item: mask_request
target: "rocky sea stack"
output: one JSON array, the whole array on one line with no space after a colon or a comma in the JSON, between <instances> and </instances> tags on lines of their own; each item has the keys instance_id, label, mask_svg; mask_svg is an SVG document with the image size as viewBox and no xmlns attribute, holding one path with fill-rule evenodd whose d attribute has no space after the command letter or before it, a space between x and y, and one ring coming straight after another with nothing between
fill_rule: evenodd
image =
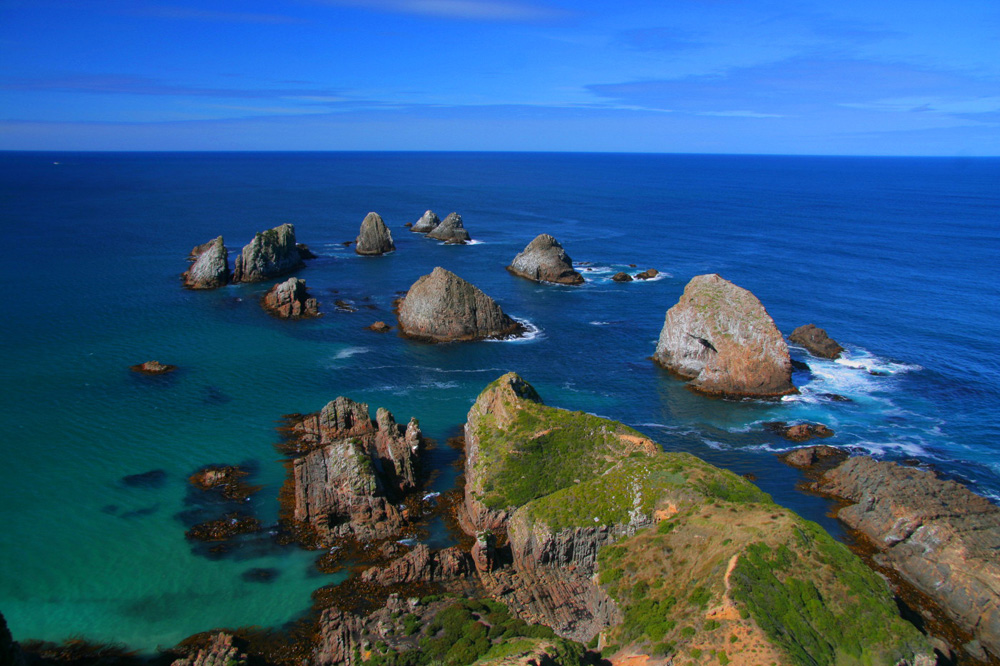
<instances>
[{"instance_id":1,"label":"rocky sea stack","mask_svg":"<svg viewBox=\"0 0 1000 666\"><path fill-rule=\"evenodd\" d=\"M213 289L224 286L229 282L230 274L228 263L228 252L224 244L223 236L219 236L215 239L193 249L188 259L193 262L189 269L182 274L183 283L185 287L192 289Z\"/></svg>"},{"instance_id":2,"label":"rocky sea stack","mask_svg":"<svg viewBox=\"0 0 1000 666\"><path fill-rule=\"evenodd\" d=\"M307 318L320 316L317 300L309 295L305 280L292 277L285 281L274 285L263 298L261 302L262 307L275 317L284 318Z\"/></svg>"},{"instance_id":3,"label":"rocky sea stack","mask_svg":"<svg viewBox=\"0 0 1000 666\"><path fill-rule=\"evenodd\" d=\"M789 336L790 341L804 347L812 354L822 358L837 359L844 350L842 346L828 336L825 330L812 324L808 324L796 328Z\"/></svg>"},{"instance_id":4,"label":"rocky sea stack","mask_svg":"<svg viewBox=\"0 0 1000 666\"><path fill-rule=\"evenodd\" d=\"M427 237L443 241L450 244L463 244L471 240L470 234L464 227L461 215L453 211L438 225L428 232Z\"/></svg>"},{"instance_id":5,"label":"rocky sea stack","mask_svg":"<svg viewBox=\"0 0 1000 666\"><path fill-rule=\"evenodd\" d=\"M797 392L791 381L792 365L785 341L760 301L750 292L714 274L695 276L687 285L678 303L668 310L653 359L660 365L689 380L691 388L707 394L736 397L776 397Z\"/></svg>"},{"instance_id":6,"label":"rocky sea stack","mask_svg":"<svg viewBox=\"0 0 1000 666\"><path fill-rule=\"evenodd\" d=\"M525 327L504 313L496 302L473 285L451 272L437 266L431 274L423 276L412 285L400 305L398 315L400 331L407 337L438 342L475 340L504 337L523 333Z\"/></svg>"},{"instance_id":7,"label":"rocky sea stack","mask_svg":"<svg viewBox=\"0 0 1000 666\"><path fill-rule=\"evenodd\" d=\"M541 234L529 243L523 251L516 256L507 270L516 275L535 281L574 285L582 284L585 280L578 272L573 269L572 261L559 242L549 234Z\"/></svg>"},{"instance_id":8,"label":"rocky sea stack","mask_svg":"<svg viewBox=\"0 0 1000 666\"><path fill-rule=\"evenodd\" d=\"M437 227L441 222L438 216L431 210L427 210L423 215L410 229L412 232L423 233L428 233Z\"/></svg>"},{"instance_id":9,"label":"rocky sea stack","mask_svg":"<svg viewBox=\"0 0 1000 666\"><path fill-rule=\"evenodd\" d=\"M272 229L257 233L251 243L243 247L241 254L236 259L232 279L233 283L248 282L258 282L281 276L302 268L304 264L296 243L294 225L286 223Z\"/></svg>"},{"instance_id":10,"label":"rocky sea stack","mask_svg":"<svg viewBox=\"0 0 1000 666\"><path fill-rule=\"evenodd\" d=\"M395 250L395 246L390 232L380 215L374 212L369 212L363 220L355 245L355 252L360 255L369 256L378 256Z\"/></svg>"}]
</instances>

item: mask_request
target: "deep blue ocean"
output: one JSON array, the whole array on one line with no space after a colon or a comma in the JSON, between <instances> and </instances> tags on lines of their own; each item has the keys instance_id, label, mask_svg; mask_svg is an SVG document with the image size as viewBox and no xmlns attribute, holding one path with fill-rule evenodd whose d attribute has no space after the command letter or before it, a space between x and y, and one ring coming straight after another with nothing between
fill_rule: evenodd
<instances>
[{"instance_id":1,"label":"deep blue ocean","mask_svg":"<svg viewBox=\"0 0 1000 666\"><path fill-rule=\"evenodd\" d=\"M978 493L1000 498L1000 159L785 157L583 154L276 153L0 153L0 268L4 293L0 374L0 608L16 638L117 640L144 652L216 626L282 625L309 607L311 590L338 580L312 571L314 553L271 547L251 548L217 560L195 553L184 537L188 474L209 463L251 463L264 490L253 499L262 521L273 525L284 471L274 445L282 414L315 411L340 394L390 409L401 423L414 416L440 445L431 455L440 491L451 486L454 451L442 443L457 433L481 388L507 370L520 372L551 405L591 412L630 424L671 450L687 450L739 473L751 473L775 499L840 534L825 501L794 490L800 474L777 462L774 453L792 446L763 428L764 421L820 421L837 431L828 443L891 459L915 459L969 483ZM778 402L714 400L694 394L650 361L666 311L692 276L715 272L758 295L784 334L814 322L848 349L841 361L818 360L793 347L793 357L810 365L794 375L801 394ZM190 248L222 234L233 257L257 232L287 222L319 256L299 273L327 314L317 321L275 321L256 302L269 283L192 293L179 285ZM376 319L395 324L391 301L436 265L448 268L480 288L537 331L529 340L430 345L365 330ZM540 285L514 277L503 269L539 232L555 235L588 279L581 287ZM447 247L403 228L427 210L461 213L476 244ZM379 258L360 258L348 247L367 211L379 211L392 231L398 251ZM180 366L176 373L153 379L130 373L128 366L152 359ZM655 281L612 283L615 271L661 270ZM163 469L162 483L127 485L124 476ZM243 579L250 568L274 568L279 574L269 584ZM335 299L354 305L355 312L338 311Z\"/></svg>"}]
</instances>

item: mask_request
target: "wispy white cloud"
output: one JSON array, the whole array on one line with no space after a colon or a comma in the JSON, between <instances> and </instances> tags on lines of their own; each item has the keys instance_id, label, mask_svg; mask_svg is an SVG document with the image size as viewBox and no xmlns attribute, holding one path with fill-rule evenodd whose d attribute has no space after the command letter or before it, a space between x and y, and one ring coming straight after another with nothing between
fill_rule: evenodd
<instances>
[{"instance_id":1,"label":"wispy white cloud","mask_svg":"<svg viewBox=\"0 0 1000 666\"><path fill-rule=\"evenodd\" d=\"M565 17L570 14L565 10L533 3L519 2L515 0L313 0L325 4L357 7L382 12L408 14L450 19L495 22L527 22L548 21Z\"/></svg>"},{"instance_id":2,"label":"wispy white cloud","mask_svg":"<svg viewBox=\"0 0 1000 666\"><path fill-rule=\"evenodd\" d=\"M780 114L768 113L764 113L747 110L731 110L729 111L705 111L697 112L697 115L721 117L734 117L757 118L782 118L786 116Z\"/></svg>"},{"instance_id":3,"label":"wispy white cloud","mask_svg":"<svg viewBox=\"0 0 1000 666\"><path fill-rule=\"evenodd\" d=\"M910 97L878 100L860 103L844 103L844 107L893 112L926 112L956 114L981 114L994 113L1000 111L1000 96L982 96L970 98Z\"/></svg>"}]
</instances>

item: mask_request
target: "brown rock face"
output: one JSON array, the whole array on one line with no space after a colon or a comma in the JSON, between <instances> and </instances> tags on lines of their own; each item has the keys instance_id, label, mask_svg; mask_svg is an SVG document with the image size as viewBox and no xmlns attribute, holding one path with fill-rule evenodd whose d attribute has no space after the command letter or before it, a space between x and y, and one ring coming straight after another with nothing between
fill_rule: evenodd
<instances>
[{"instance_id":1,"label":"brown rock face","mask_svg":"<svg viewBox=\"0 0 1000 666\"><path fill-rule=\"evenodd\" d=\"M374 212L369 212L363 221L355 245L356 254L368 256L378 256L396 249L390 232L380 215Z\"/></svg>"},{"instance_id":2,"label":"brown rock face","mask_svg":"<svg viewBox=\"0 0 1000 666\"><path fill-rule=\"evenodd\" d=\"M617 272L612 278L613 281L618 282L630 282L634 280L628 273L622 272Z\"/></svg>"},{"instance_id":3,"label":"brown rock face","mask_svg":"<svg viewBox=\"0 0 1000 666\"><path fill-rule=\"evenodd\" d=\"M293 277L285 281L274 285L262 299L261 304L266 311L276 317L283 318L308 318L320 316L317 300L309 296L305 280Z\"/></svg>"},{"instance_id":4,"label":"brown rock face","mask_svg":"<svg viewBox=\"0 0 1000 666\"><path fill-rule=\"evenodd\" d=\"M427 237L443 241L450 244L463 244L467 242L471 239L469 232L465 229L461 215L453 211L438 225L428 232Z\"/></svg>"},{"instance_id":5,"label":"brown rock face","mask_svg":"<svg viewBox=\"0 0 1000 666\"><path fill-rule=\"evenodd\" d=\"M407 337L437 342L478 340L521 334L525 328L503 312L493 300L473 285L447 270L437 267L431 274L421 277L412 285L399 308L398 317L400 330Z\"/></svg>"},{"instance_id":6,"label":"brown rock face","mask_svg":"<svg viewBox=\"0 0 1000 666\"><path fill-rule=\"evenodd\" d=\"M156 360L152 360L136 365L130 366L130 370L141 374L154 375L166 374L177 369L176 365L163 364Z\"/></svg>"},{"instance_id":7,"label":"brown rock face","mask_svg":"<svg viewBox=\"0 0 1000 666\"><path fill-rule=\"evenodd\" d=\"M242 249L241 254L237 257L232 277L233 283L248 282L258 282L281 276L300 269L304 265L296 243L294 226L286 223L272 229L257 233L252 241Z\"/></svg>"},{"instance_id":8,"label":"brown rock face","mask_svg":"<svg viewBox=\"0 0 1000 666\"><path fill-rule=\"evenodd\" d=\"M839 448L823 445L798 448L783 454L779 455L779 459L788 465L802 469L811 469L818 465L830 462L837 464L847 459L848 454Z\"/></svg>"},{"instance_id":9,"label":"brown rock face","mask_svg":"<svg viewBox=\"0 0 1000 666\"><path fill-rule=\"evenodd\" d=\"M228 252L224 244L223 237L219 236L214 240L198 246L193 249L189 258L193 263L182 276L184 286L191 289L213 289L224 286L229 282L230 274L228 263Z\"/></svg>"},{"instance_id":10,"label":"brown rock face","mask_svg":"<svg viewBox=\"0 0 1000 666\"><path fill-rule=\"evenodd\" d=\"M383 333L391 330L391 326L382 321L377 321L367 327L371 331Z\"/></svg>"},{"instance_id":11,"label":"brown rock face","mask_svg":"<svg viewBox=\"0 0 1000 666\"><path fill-rule=\"evenodd\" d=\"M573 269L572 261L563 248L555 238L547 234L541 234L531 241L521 253L516 256L507 270L514 274L533 281L575 285L584 283L584 278Z\"/></svg>"},{"instance_id":12,"label":"brown rock face","mask_svg":"<svg viewBox=\"0 0 1000 666\"><path fill-rule=\"evenodd\" d=\"M659 270L651 268L637 274L634 278L641 280L648 280L653 278L659 275Z\"/></svg>"},{"instance_id":13,"label":"brown rock face","mask_svg":"<svg viewBox=\"0 0 1000 666\"><path fill-rule=\"evenodd\" d=\"M428 233L437 227L441 222L438 216L431 210L427 210L419 220L411 226L411 231L419 233Z\"/></svg>"},{"instance_id":14,"label":"brown rock face","mask_svg":"<svg viewBox=\"0 0 1000 666\"><path fill-rule=\"evenodd\" d=\"M387 586L401 584L441 582L468 578L474 575L476 570L471 556L456 547L447 548L433 553L426 544L418 544L412 551L383 567L374 567L362 572L362 579L367 582L372 582Z\"/></svg>"},{"instance_id":15,"label":"brown rock face","mask_svg":"<svg viewBox=\"0 0 1000 666\"><path fill-rule=\"evenodd\" d=\"M653 359L662 366L691 381L689 386L703 393L737 397L775 397L797 392L791 381L792 366L785 341L761 303L752 293L729 282L716 274L696 276L688 283L678 303L668 310Z\"/></svg>"},{"instance_id":16,"label":"brown rock face","mask_svg":"<svg viewBox=\"0 0 1000 666\"><path fill-rule=\"evenodd\" d=\"M819 328L812 324L808 324L796 328L789 337L790 341L804 347L812 354L819 357L831 359L837 358L844 350L838 343L829 337L824 329Z\"/></svg>"},{"instance_id":17,"label":"brown rock face","mask_svg":"<svg viewBox=\"0 0 1000 666\"><path fill-rule=\"evenodd\" d=\"M1000 537L1000 508L955 482L941 479L931 472L857 456L825 473L816 488L821 491L856 503L840 510L837 517L852 528L866 535L881 552L880 561L895 570L906 580L940 604L957 624L974 635L994 659L1000 657Z\"/></svg>"},{"instance_id":18,"label":"brown rock face","mask_svg":"<svg viewBox=\"0 0 1000 666\"><path fill-rule=\"evenodd\" d=\"M349 537L365 541L395 536L406 522L396 503L416 485L416 468L422 439L418 424L413 418L405 429L396 423L387 409L379 408L374 423L369 417L367 405L340 396L326 405L319 413L306 416L292 426L287 450L305 455L295 458L286 486L292 499L290 519L296 523L303 523L314 529L322 545L332 545L338 538Z\"/></svg>"}]
</instances>

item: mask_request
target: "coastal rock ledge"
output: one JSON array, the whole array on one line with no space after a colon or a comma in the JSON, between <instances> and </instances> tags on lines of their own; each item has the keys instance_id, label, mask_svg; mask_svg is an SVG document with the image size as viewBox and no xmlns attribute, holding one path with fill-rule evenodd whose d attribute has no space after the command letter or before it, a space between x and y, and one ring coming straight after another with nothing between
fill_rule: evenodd
<instances>
[{"instance_id":1,"label":"coastal rock ledge","mask_svg":"<svg viewBox=\"0 0 1000 666\"><path fill-rule=\"evenodd\" d=\"M653 359L658 364L690 381L691 388L706 394L735 397L777 397L798 392L791 382L792 367L787 344L760 301L750 292L714 274L695 276L687 285L678 303L668 310Z\"/></svg>"},{"instance_id":2,"label":"coastal rock ledge","mask_svg":"<svg viewBox=\"0 0 1000 666\"><path fill-rule=\"evenodd\" d=\"M548 234L541 234L529 243L523 251L516 256L507 270L514 274L524 278L538 282L547 282L572 285L582 284L584 280L583 276L573 269L572 261L559 242L552 236Z\"/></svg>"},{"instance_id":3,"label":"coastal rock ledge","mask_svg":"<svg viewBox=\"0 0 1000 666\"><path fill-rule=\"evenodd\" d=\"M446 269L437 266L431 274L422 276L410 287L399 308L398 317L400 331L404 336L434 342L481 340L523 334L524 326L504 313L496 302L473 285Z\"/></svg>"},{"instance_id":4,"label":"coastal rock ledge","mask_svg":"<svg viewBox=\"0 0 1000 666\"><path fill-rule=\"evenodd\" d=\"M367 256L378 256L396 250L395 246L390 232L380 215L374 212L369 212L363 220L360 231L355 243L355 252L360 255Z\"/></svg>"},{"instance_id":5,"label":"coastal rock ledge","mask_svg":"<svg viewBox=\"0 0 1000 666\"><path fill-rule=\"evenodd\" d=\"M284 275L302 268L304 264L296 243L294 225L286 223L272 229L257 233L252 241L243 248L241 253L236 259L232 279L233 283L248 282L258 282Z\"/></svg>"}]
</instances>

